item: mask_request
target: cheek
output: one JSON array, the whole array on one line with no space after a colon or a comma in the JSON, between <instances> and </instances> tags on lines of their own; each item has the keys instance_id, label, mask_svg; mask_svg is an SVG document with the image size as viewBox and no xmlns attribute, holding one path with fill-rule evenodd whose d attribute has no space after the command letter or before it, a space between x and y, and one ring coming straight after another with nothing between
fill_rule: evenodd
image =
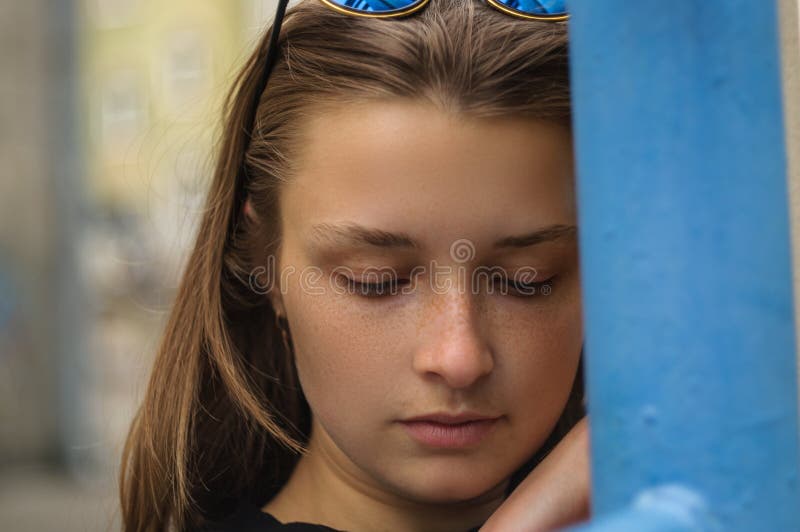
<instances>
[{"instance_id":1,"label":"cheek","mask_svg":"<svg viewBox=\"0 0 800 532\"><path fill-rule=\"evenodd\" d=\"M498 348L509 355L500 357L498 372L502 374L502 388L506 390L508 404L514 414L538 412L548 418L557 417L567 400L577 368L579 360L581 342L579 337L571 338L568 342L563 339L573 329L569 326L558 327L554 324L546 329L532 328L528 330L524 338L517 337ZM564 332L564 336L555 336ZM525 344L520 343L527 340Z\"/></svg>"},{"instance_id":2,"label":"cheek","mask_svg":"<svg viewBox=\"0 0 800 532\"><path fill-rule=\"evenodd\" d=\"M580 299L577 287L573 286L568 293L560 293L561 299L548 305L526 307L506 305L496 316L494 345L497 357L495 370L508 407L509 420L519 427L525 427L526 437L534 440L546 437L560 415L568 399L579 363L583 338Z\"/></svg>"},{"instance_id":3,"label":"cheek","mask_svg":"<svg viewBox=\"0 0 800 532\"><path fill-rule=\"evenodd\" d=\"M408 361L402 355L411 349L403 343L403 338L413 338L413 333L402 330L410 321L393 316L392 323L387 325L384 319L364 310L369 306L350 301L353 296L332 294L316 295L300 293L293 300L293 323L292 328L299 379L311 408L320 419L333 421L340 416L346 421L383 422L394 409L392 398L397 396L398 377L408 370ZM359 416L353 416L352 412L359 412Z\"/></svg>"}]
</instances>

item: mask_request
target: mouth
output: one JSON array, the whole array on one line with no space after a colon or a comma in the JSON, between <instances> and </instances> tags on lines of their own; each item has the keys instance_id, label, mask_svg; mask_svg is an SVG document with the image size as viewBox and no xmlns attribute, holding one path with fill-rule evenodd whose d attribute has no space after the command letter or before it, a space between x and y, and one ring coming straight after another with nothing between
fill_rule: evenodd
<instances>
[{"instance_id":1,"label":"mouth","mask_svg":"<svg viewBox=\"0 0 800 532\"><path fill-rule=\"evenodd\" d=\"M441 422L428 419L421 419L405 420L401 422L408 435L417 442L428 447L453 449L473 447L477 445L491 433L497 424L499 417L474 419L460 422Z\"/></svg>"}]
</instances>

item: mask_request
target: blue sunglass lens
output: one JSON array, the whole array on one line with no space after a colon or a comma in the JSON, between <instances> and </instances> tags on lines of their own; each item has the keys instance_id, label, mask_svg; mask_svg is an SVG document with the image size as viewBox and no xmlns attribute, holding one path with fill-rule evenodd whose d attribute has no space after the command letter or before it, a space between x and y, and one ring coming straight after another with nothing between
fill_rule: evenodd
<instances>
[{"instance_id":1,"label":"blue sunglass lens","mask_svg":"<svg viewBox=\"0 0 800 532\"><path fill-rule=\"evenodd\" d=\"M496 0L501 4L507 7L520 12L532 15L547 16L567 15L566 0Z\"/></svg>"},{"instance_id":2,"label":"blue sunglass lens","mask_svg":"<svg viewBox=\"0 0 800 532\"><path fill-rule=\"evenodd\" d=\"M414 5L418 4L423 0L329 0L330 2L347 10L351 11L377 13L389 13L404 10Z\"/></svg>"}]
</instances>

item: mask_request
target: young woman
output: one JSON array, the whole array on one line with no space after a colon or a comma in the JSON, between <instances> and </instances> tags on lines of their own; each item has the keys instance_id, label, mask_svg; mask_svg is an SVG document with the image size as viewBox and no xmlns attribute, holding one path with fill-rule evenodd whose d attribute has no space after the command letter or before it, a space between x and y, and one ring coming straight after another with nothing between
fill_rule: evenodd
<instances>
[{"instance_id":1,"label":"young woman","mask_svg":"<svg viewBox=\"0 0 800 532\"><path fill-rule=\"evenodd\" d=\"M197 238L163 336L145 399L133 424L122 460L121 499L125 530L236 530L311 529L420 531L543 530L584 519L589 513L587 439L581 372L582 325L573 177L566 24L538 3L511 8L475 0L437 0L401 6L402 17L359 16L355 9L306 0L289 10L273 44L269 31L242 69L228 98L216 169Z\"/></svg>"}]
</instances>

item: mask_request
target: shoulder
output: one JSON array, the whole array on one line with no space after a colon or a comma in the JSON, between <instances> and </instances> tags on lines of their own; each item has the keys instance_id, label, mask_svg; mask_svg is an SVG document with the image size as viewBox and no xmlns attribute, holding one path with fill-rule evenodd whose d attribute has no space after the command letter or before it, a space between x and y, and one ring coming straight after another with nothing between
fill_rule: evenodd
<instances>
[{"instance_id":1,"label":"shoulder","mask_svg":"<svg viewBox=\"0 0 800 532\"><path fill-rule=\"evenodd\" d=\"M194 532L269 532L273 531L284 532L343 532L323 525L298 522L282 523L271 515L262 511L256 506L248 502L240 501L233 513L219 521L210 523Z\"/></svg>"}]
</instances>

